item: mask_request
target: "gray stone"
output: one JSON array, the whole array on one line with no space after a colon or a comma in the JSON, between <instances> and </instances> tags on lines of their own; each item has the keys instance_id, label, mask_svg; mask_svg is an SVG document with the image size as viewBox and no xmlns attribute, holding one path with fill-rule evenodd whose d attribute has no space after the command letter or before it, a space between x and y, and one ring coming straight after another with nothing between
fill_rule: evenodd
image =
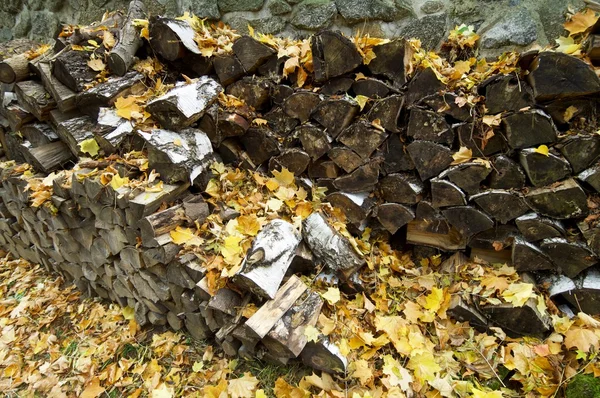
<instances>
[{"instance_id":1,"label":"gray stone","mask_svg":"<svg viewBox=\"0 0 600 398\"><path fill-rule=\"evenodd\" d=\"M421 39L422 47L426 49L433 49L439 46L439 45L446 36L447 18L446 13L443 14L427 16L420 19L414 19L400 29L397 36L402 36L406 38L416 38Z\"/></svg>"},{"instance_id":2,"label":"gray stone","mask_svg":"<svg viewBox=\"0 0 600 398\"><path fill-rule=\"evenodd\" d=\"M537 38L537 28L531 12L524 8L518 8L520 9L505 13L503 17L484 33L481 38L481 46L486 49L493 49L505 46L525 46L534 42Z\"/></svg>"},{"instance_id":3,"label":"gray stone","mask_svg":"<svg viewBox=\"0 0 600 398\"><path fill-rule=\"evenodd\" d=\"M13 33L15 37L25 37L30 32L31 28L31 13L26 7L16 18L16 22L13 28Z\"/></svg>"},{"instance_id":4,"label":"gray stone","mask_svg":"<svg viewBox=\"0 0 600 398\"><path fill-rule=\"evenodd\" d=\"M50 12L46 11L32 11L31 14L32 27L31 34L34 39L38 39L43 42L55 37L58 35L60 27L59 19L56 15Z\"/></svg>"},{"instance_id":5,"label":"gray stone","mask_svg":"<svg viewBox=\"0 0 600 398\"><path fill-rule=\"evenodd\" d=\"M61 10L67 1L63 0L46 0L45 3L45 9L55 12Z\"/></svg>"},{"instance_id":6,"label":"gray stone","mask_svg":"<svg viewBox=\"0 0 600 398\"><path fill-rule=\"evenodd\" d=\"M337 9L334 3L328 0L306 0L295 6L292 16L291 23L298 28L315 30L326 27L331 24L332 21L336 14Z\"/></svg>"},{"instance_id":7,"label":"gray stone","mask_svg":"<svg viewBox=\"0 0 600 398\"><path fill-rule=\"evenodd\" d=\"M292 8L286 1L282 0L273 0L269 2L268 7L271 14L275 15L279 15L286 14L292 11Z\"/></svg>"},{"instance_id":8,"label":"gray stone","mask_svg":"<svg viewBox=\"0 0 600 398\"><path fill-rule=\"evenodd\" d=\"M212 20L216 20L220 19L220 14L219 9L215 0L179 0L178 3L179 12L182 13L188 11L192 13L201 18L207 18Z\"/></svg>"},{"instance_id":9,"label":"gray stone","mask_svg":"<svg viewBox=\"0 0 600 398\"><path fill-rule=\"evenodd\" d=\"M392 0L373 0L369 1L359 0L335 0L337 8L346 21L353 23L379 19L379 20L392 21L412 14L412 8L403 6L402 2L397 3Z\"/></svg>"},{"instance_id":10,"label":"gray stone","mask_svg":"<svg viewBox=\"0 0 600 398\"><path fill-rule=\"evenodd\" d=\"M7 0L0 2L0 11L2 12L6 12L10 14L15 15L19 13L23 7L23 0Z\"/></svg>"},{"instance_id":11,"label":"gray stone","mask_svg":"<svg viewBox=\"0 0 600 398\"><path fill-rule=\"evenodd\" d=\"M264 2L264 0L218 0L218 4L219 10L223 13L237 11L257 11L261 9Z\"/></svg>"},{"instance_id":12,"label":"gray stone","mask_svg":"<svg viewBox=\"0 0 600 398\"><path fill-rule=\"evenodd\" d=\"M442 1L436 0L431 0L427 1L422 5L420 9L423 13L428 14L434 14L440 12L444 9L444 5Z\"/></svg>"},{"instance_id":13,"label":"gray stone","mask_svg":"<svg viewBox=\"0 0 600 398\"><path fill-rule=\"evenodd\" d=\"M277 16L271 16L263 18L252 19L237 15L230 17L224 16L223 21L228 24L240 34L248 34L248 24L257 32L268 34L275 34L281 32L285 27L286 22L284 18Z\"/></svg>"}]
</instances>

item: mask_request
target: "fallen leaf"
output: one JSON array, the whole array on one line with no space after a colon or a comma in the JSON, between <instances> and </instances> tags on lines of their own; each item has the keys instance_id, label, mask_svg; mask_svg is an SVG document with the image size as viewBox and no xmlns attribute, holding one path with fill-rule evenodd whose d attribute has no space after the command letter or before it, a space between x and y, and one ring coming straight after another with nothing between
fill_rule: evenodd
<instances>
[{"instance_id":1,"label":"fallen leaf","mask_svg":"<svg viewBox=\"0 0 600 398\"><path fill-rule=\"evenodd\" d=\"M453 154L452 156L454 160L451 164L454 165L464 163L469 161L472 157L472 150L466 147L460 147L459 151Z\"/></svg>"},{"instance_id":2,"label":"fallen leaf","mask_svg":"<svg viewBox=\"0 0 600 398\"><path fill-rule=\"evenodd\" d=\"M87 64L93 70L97 72L101 72L102 71L106 68L106 65L101 59L97 58L93 58L95 59L90 59Z\"/></svg>"},{"instance_id":3,"label":"fallen leaf","mask_svg":"<svg viewBox=\"0 0 600 398\"><path fill-rule=\"evenodd\" d=\"M254 396L254 392L258 386L259 382L257 378L249 374L251 373L245 373L243 377L229 380L228 385L227 391L232 398L251 398Z\"/></svg>"},{"instance_id":4,"label":"fallen leaf","mask_svg":"<svg viewBox=\"0 0 600 398\"><path fill-rule=\"evenodd\" d=\"M534 296L533 289L533 284L527 283L513 283L502 293L502 297L509 303L513 304L514 306L519 307L523 306L528 300L530 298Z\"/></svg>"},{"instance_id":5,"label":"fallen leaf","mask_svg":"<svg viewBox=\"0 0 600 398\"><path fill-rule=\"evenodd\" d=\"M310 341L317 342L319 338L320 334L319 330L313 326L308 324L305 328L304 332L304 336L307 337L307 341Z\"/></svg>"},{"instance_id":6,"label":"fallen leaf","mask_svg":"<svg viewBox=\"0 0 600 398\"><path fill-rule=\"evenodd\" d=\"M590 9L585 9L584 11L574 14L569 21L564 24L564 28L570 33L570 36L580 33L585 32L589 28L595 24L598 19L598 17L594 11Z\"/></svg>"},{"instance_id":7,"label":"fallen leaf","mask_svg":"<svg viewBox=\"0 0 600 398\"><path fill-rule=\"evenodd\" d=\"M100 386L100 381L98 377L95 377L87 386L82 393L81 392L80 398L95 398L101 395L105 390L105 388Z\"/></svg>"},{"instance_id":8,"label":"fallen leaf","mask_svg":"<svg viewBox=\"0 0 600 398\"><path fill-rule=\"evenodd\" d=\"M549 156L549 148L545 145L540 145L539 147L535 149L535 152L541 154L545 156Z\"/></svg>"},{"instance_id":9,"label":"fallen leaf","mask_svg":"<svg viewBox=\"0 0 600 398\"><path fill-rule=\"evenodd\" d=\"M341 297L340 292L338 288L330 287L327 291L326 293L320 295L328 302L332 305L333 305L339 301Z\"/></svg>"},{"instance_id":10,"label":"fallen leaf","mask_svg":"<svg viewBox=\"0 0 600 398\"><path fill-rule=\"evenodd\" d=\"M261 227L259 222L257 216L253 214L249 215L244 215L237 218L238 223L237 225L237 229L240 233L251 236L256 236L259 231Z\"/></svg>"},{"instance_id":11,"label":"fallen leaf","mask_svg":"<svg viewBox=\"0 0 600 398\"><path fill-rule=\"evenodd\" d=\"M581 328L571 327L565 334L565 338L564 343L567 348L576 348L587 353L593 346L595 351L597 351L599 347L599 337L592 330Z\"/></svg>"},{"instance_id":12,"label":"fallen leaf","mask_svg":"<svg viewBox=\"0 0 600 398\"><path fill-rule=\"evenodd\" d=\"M175 244L199 246L203 243L202 239L193 233L193 231L189 228L185 228L178 225L174 230L170 231L171 238Z\"/></svg>"},{"instance_id":13,"label":"fallen leaf","mask_svg":"<svg viewBox=\"0 0 600 398\"><path fill-rule=\"evenodd\" d=\"M575 43L573 38L571 37L559 37L559 38L555 40L558 45L556 49L556 51L568 54L574 54L580 49L581 45L582 44L577 44Z\"/></svg>"},{"instance_id":14,"label":"fallen leaf","mask_svg":"<svg viewBox=\"0 0 600 398\"><path fill-rule=\"evenodd\" d=\"M86 153L93 157L97 156L100 148L94 138L89 138L79 143L79 145L81 152Z\"/></svg>"},{"instance_id":15,"label":"fallen leaf","mask_svg":"<svg viewBox=\"0 0 600 398\"><path fill-rule=\"evenodd\" d=\"M569 122L573 117L578 110L575 106L571 105L565 111L563 117L566 122Z\"/></svg>"},{"instance_id":16,"label":"fallen leaf","mask_svg":"<svg viewBox=\"0 0 600 398\"><path fill-rule=\"evenodd\" d=\"M360 380L360 383L364 385L368 383L373 377L373 373L367 361L362 359L353 362L354 370L351 376Z\"/></svg>"},{"instance_id":17,"label":"fallen leaf","mask_svg":"<svg viewBox=\"0 0 600 398\"><path fill-rule=\"evenodd\" d=\"M366 104L369 99L367 96L359 95L358 95L354 98L360 107L361 112L364 108Z\"/></svg>"}]
</instances>

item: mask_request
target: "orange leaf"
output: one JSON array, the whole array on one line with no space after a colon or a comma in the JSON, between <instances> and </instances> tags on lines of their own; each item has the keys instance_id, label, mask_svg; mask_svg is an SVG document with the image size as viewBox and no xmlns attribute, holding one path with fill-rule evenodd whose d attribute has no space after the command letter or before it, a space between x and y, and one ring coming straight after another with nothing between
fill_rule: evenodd
<instances>
[{"instance_id":1,"label":"orange leaf","mask_svg":"<svg viewBox=\"0 0 600 398\"><path fill-rule=\"evenodd\" d=\"M587 8L585 11L574 14L569 21L564 24L564 28L569 31L571 36L580 33L584 32L590 27L595 24L598 19L595 12Z\"/></svg>"}]
</instances>

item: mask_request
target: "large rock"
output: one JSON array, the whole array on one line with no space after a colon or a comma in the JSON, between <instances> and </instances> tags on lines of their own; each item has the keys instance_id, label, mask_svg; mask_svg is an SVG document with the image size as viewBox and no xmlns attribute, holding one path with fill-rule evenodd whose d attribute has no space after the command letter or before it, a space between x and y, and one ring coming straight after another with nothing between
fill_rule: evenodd
<instances>
[{"instance_id":1,"label":"large rock","mask_svg":"<svg viewBox=\"0 0 600 398\"><path fill-rule=\"evenodd\" d=\"M305 0L295 6L290 22L297 28L315 30L325 28L331 24L336 14L337 10L333 1L313 0Z\"/></svg>"},{"instance_id":2,"label":"large rock","mask_svg":"<svg viewBox=\"0 0 600 398\"><path fill-rule=\"evenodd\" d=\"M447 20L447 15L443 13L442 14L428 15L420 19L410 19L408 23L399 29L398 36L414 38L420 38L423 48L430 50L437 48L446 36Z\"/></svg>"},{"instance_id":3,"label":"large rock","mask_svg":"<svg viewBox=\"0 0 600 398\"><path fill-rule=\"evenodd\" d=\"M223 13L235 11L256 11L260 10L265 0L218 0L218 4L219 10Z\"/></svg>"},{"instance_id":4,"label":"large rock","mask_svg":"<svg viewBox=\"0 0 600 398\"><path fill-rule=\"evenodd\" d=\"M491 49L500 48L506 46L525 46L530 44L537 39L537 28L535 20L527 9L523 8L516 10L512 10L504 14L497 22L481 35L480 44L483 49Z\"/></svg>"},{"instance_id":5,"label":"large rock","mask_svg":"<svg viewBox=\"0 0 600 398\"><path fill-rule=\"evenodd\" d=\"M200 18L207 18L211 20L218 20L220 16L219 8L216 0L179 0L179 11L182 12L188 11L192 13Z\"/></svg>"},{"instance_id":6,"label":"large rock","mask_svg":"<svg viewBox=\"0 0 600 398\"><path fill-rule=\"evenodd\" d=\"M372 0L368 1L360 0L335 0L337 8L342 16L350 23L361 22L371 20L379 20L390 21L411 15L413 11L410 5L402 4L393 0Z\"/></svg>"}]
</instances>

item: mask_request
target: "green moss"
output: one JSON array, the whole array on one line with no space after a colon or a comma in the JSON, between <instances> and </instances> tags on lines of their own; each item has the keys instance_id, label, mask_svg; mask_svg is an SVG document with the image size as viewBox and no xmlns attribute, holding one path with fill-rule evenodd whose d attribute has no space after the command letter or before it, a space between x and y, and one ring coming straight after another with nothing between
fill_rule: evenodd
<instances>
[{"instance_id":1,"label":"green moss","mask_svg":"<svg viewBox=\"0 0 600 398\"><path fill-rule=\"evenodd\" d=\"M600 398L600 379L594 377L590 375L576 375L568 385L566 389L565 396L567 398Z\"/></svg>"}]
</instances>

